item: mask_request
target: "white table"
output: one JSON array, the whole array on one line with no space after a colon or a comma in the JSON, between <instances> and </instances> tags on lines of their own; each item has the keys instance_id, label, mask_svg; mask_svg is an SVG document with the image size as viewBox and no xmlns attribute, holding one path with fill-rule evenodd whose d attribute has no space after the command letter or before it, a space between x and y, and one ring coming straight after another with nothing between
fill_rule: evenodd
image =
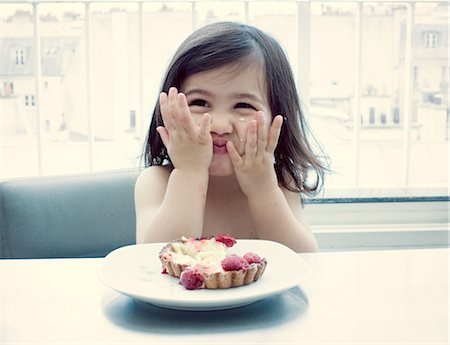
<instances>
[{"instance_id":1,"label":"white table","mask_svg":"<svg viewBox=\"0 0 450 345\"><path fill-rule=\"evenodd\" d=\"M132 300L103 286L98 277L101 259L0 260L0 309L1 344L109 344L238 343L379 344L448 344L449 340L449 303L448 277L449 249L424 249L363 252L300 254L312 267L313 274L298 288L242 308L209 312L192 312L168 310Z\"/></svg>"}]
</instances>

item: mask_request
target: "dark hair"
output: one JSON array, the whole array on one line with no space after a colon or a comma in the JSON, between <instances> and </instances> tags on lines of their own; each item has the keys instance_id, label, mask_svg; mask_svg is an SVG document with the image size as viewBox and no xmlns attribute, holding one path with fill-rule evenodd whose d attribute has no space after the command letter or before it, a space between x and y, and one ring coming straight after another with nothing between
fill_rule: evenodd
<instances>
[{"instance_id":1,"label":"dark hair","mask_svg":"<svg viewBox=\"0 0 450 345\"><path fill-rule=\"evenodd\" d=\"M216 22L202 27L191 34L179 47L170 63L163 81L161 91L167 92L172 85L179 89L186 78L197 73L210 70L249 58L255 57L261 60L265 69L265 79L272 118L278 114L285 116L278 144L274 154L275 158L275 168L279 183L287 189L303 194L314 195L321 189L325 170L324 163L318 158L308 141L311 137L302 112L295 82L289 62L280 44L271 36L252 26L235 22ZM146 142L145 153L145 165L162 165L166 162L170 163L170 159L160 137L155 129L163 124L158 101L153 114ZM313 173L314 179L310 181L310 174Z\"/></svg>"}]
</instances>

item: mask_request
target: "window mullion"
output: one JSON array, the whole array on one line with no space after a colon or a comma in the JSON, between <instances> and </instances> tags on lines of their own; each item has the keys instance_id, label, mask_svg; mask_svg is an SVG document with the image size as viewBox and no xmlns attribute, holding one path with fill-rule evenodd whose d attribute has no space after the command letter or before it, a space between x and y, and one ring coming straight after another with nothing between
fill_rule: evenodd
<instances>
[{"instance_id":1,"label":"window mullion","mask_svg":"<svg viewBox=\"0 0 450 345\"><path fill-rule=\"evenodd\" d=\"M38 171L38 175L42 177L43 171L43 143L42 132L41 109L41 100L40 89L42 72L41 57L40 31L39 28L38 3L33 3L33 24L34 46L35 59L34 60L35 88L35 102L36 124L37 155Z\"/></svg>"},{"instance_id":2,"label":"window mullion","mask_svg":"<svg viewBox=\"0 0 450 345\"><path fill-rule=\"evenodd\" d=\"M143 24L144 20L143 15L143 3L139 1L138 6L138 28L139 34L138 32L139 38L138 44L139 64L138 70L139 80L139 118L140 125L139 127L140 139L143 143L145 139L144 116L144 69L143 65L144 61L144 56L143 43L144 45L143 36Z\"/></svg>"},{"instance_id":3,"label":"window mullion","mask_svg":"<svg viewBox=\"0 0 450 345\"><path fill-rule=\"evenodd\" d=\"M244 1L244 19L245 23L249 24L249 1Z\"/></svg>"},{"instance_id":4,"label":"window mullion","mask_svg":"<svg viewBox=\"0 0 450 345\"><path fill-rule=\"evenodd\" d=\"M191 6L192 24L192 31L195 31L197 27L197 20L196 5L196 1L192 1Z\"/></svg>"},{"instance_id":5,"label":"window mullion","mask_svg":"<svg viewBox=\"0 0 450 345\"><path fill-rule=\"evenodd\" d=\"M413 58L413 36L414 14L414 3L406 4L407 8L406 27L405 50L404 77L403 114L403 179L405 187L409 186L409 168L410 162L411 140L412 105L412 90L411 77L413 70L412 62Z\"/></svg>"},{"instance_id":6,"label":"window mullion","mask_svg":"<svg viewBox=\"0 0 450 345\"><path fill-rule=\"evenodd\" d=\"M85 52L86 74L86 114L87 120L88 154L88 161L89 171L92 172L93 170L93 154L94 146L93 123L92 112L91 89L91 46L90 42L91 38L90 25L90 3L86 1L85 6Z\"/></svg>"},{"instance_id":7,"label":"window mullion","mask_svg":"<svg viewBox=\"0 0 450 345\"><path fill-rule=\"evenodd\" d=\"M301 95L301 99L304 106L309 110L311 103L310 97L311 73L310 57L311 47L311 2L301 2L297 2L297 74L297 78L299 85Z\"/></svg>"},{"instance_id":8,"label":"window mullion","mask_svg":"<svg viewBox=\"0 0 450 345\"><path fill-rule=\"evenodd\" d=\"M353 120L353 144L354 166L354 172L353 181L355 187L358 187L360 183L360 139L361 117L361 89L362 67L362 32L363 28L362 24L363 16L363 2L357 2L356 6L355 23L355 55L354 94L353 105L354 109Z\"/></svg>"}]
</instances>

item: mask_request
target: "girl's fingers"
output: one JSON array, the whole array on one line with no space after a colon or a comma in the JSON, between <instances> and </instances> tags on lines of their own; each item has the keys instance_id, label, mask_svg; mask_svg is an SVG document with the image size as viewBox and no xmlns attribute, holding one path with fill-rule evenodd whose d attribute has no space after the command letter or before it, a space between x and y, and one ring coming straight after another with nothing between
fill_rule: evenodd
<instances>
[{"instance_id":1,"label":"girl's fingers","mask_svg":"<svg viewBox=\"0 0 450 345\"><path fill-rule=\"evenodd\" d=\"M177 120L177 113L178 109L177 104L177 97L178 91L175 87L171 87L169 90L167 98L168 105L167 108L168 109L167 113L167 117L170 122L170 126L173 130L174 129L176 128Z\"/></svg>"},{"instance_id":2,"label":"girl's fingers","mask_svg":"<svg viewBox=\"0 0 450 345\"><path fill-rule=\"evenodd\" d=\"M200 126L200 136L205 137L206 137L210 135L210 115L207 113L205 113L202 118Z\"/></svg>"},{"instance_id":3,"label":"girl's fingers","mask_svg":"<svg viewBox=\"0 0 450 345\"><path fill-rule=\"evenodd\" d=\"M168 95L166 93L162 92L161 93L159 98L161 115L163 120L164 126L169 129L173 128L172 127L172 122L169 115Z\"/></svg>"},{"instance_id":4,"label":"girl's fingers","mask_svg":"<svg viewBox=\"0 0 450 345\"><path fill-rule=\"evenodd\" d=\"M163 91L160 95L160 106L164 124L167 130L171 131L176 130L183 130L189 134L193 134L198 133L198 127L192 117L189 108L186 97L183 93L178 92L177 88L171 87L166 95Z\"/></svg>"},{"instance_id":5,"label":"girl's fingers","mask_svg":"<svg viewBox=\"0 0 450 345\"><path fill-rule=\"evenodd\" d=\"M163 143L166 148L168 148L169 144L169 136L168 132L166 128L162 126L158 126L156 129L160 136Z\"/></svg>"},{"instance_id":6,"label":"girl's fingers","mask_svg":"<svg viewBox=\"0 0 450 345\"><path fill-rule=\"evenodd\" d=\"M181 125L187 133L194 133L197 127L191 115L188 104L187 103L186 96L182 93L178 93L176 97L177 105L176 103L177 109L177 119L181 124Z\"/></svg>"},{"instance_id":7,"label":"girl's fingers","mask_svg":"<svg viewBox=\"0 0 450 345\"><path fill-rule=\"evenodd\" d=\"M247 134L245 146L245 154L246 160L250 163L253 161L256 155L257 149L257 121L255 120L251 120L247 128Z\"/></svg>"},{"instance_id":8,"label":"girl's fingers","mask_svg":"<svg viewBox=\"0 0 450 345\"><path fill-rule=\"evenodd\" d=\"M257 128L257 152L262 153L266 150L266 149L268 130L266 127L265 115L262 111L258 111L257 116L256 114Z\"/></svg>"},{"instance_id":9,"label":"girl's fingers","mask_svg":"<svg viewBox=\"0 0 450 345\"><path fill-rule=\"evenodd\" d=\"M282 115L277 115L273 120L272 124L269 130L266 149L269 153L273 154L275 150L278 143L279 138L283 121L283 119Z\"/></svg>"},{"instance_id":10,"label":"girl's fingers","mask_svg":"<svg viewBox=\"0 0 450 345\"><path fill-rule=\"evenodd\" d=\"M243 159L240 155L232 141L228 141L226 144L227 151L230 158L234 167L236 167L240 165L242 163Z\"/></svg>"}]
</instances>

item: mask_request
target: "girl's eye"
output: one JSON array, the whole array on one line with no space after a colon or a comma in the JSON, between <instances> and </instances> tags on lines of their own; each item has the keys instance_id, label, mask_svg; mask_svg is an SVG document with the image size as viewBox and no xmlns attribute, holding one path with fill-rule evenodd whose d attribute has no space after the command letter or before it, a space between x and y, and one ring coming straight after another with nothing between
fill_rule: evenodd
<instances>
[{"instance_id":1,"label":"girl's eye","mask_svg":"<svg viewBox=\"0 0 450 345\"><path fill-rule=\"evenodd\" d=\"M235 105L235 108L243 108L257 110L255 107L247 103L240 102Z\"/></svg>"},{"instance_id":2,"label":"girl's eye","mask_svg":"<svg viewBox=\"0 0 450 345\"><path fill-rule=\"evenodd\" d=\"M203 107L207 107L209 106L208 102L202 99L196 99L189 102L189 106L196 106Z\"/></svg>"}]
</instances>

